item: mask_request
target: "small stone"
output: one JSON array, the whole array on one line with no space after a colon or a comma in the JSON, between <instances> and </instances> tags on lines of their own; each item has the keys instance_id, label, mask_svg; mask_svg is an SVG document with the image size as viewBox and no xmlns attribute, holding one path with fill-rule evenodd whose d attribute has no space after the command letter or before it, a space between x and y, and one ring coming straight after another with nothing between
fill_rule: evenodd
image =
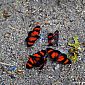
<instances>
[{"instance_id":1,"label":"small stone","mask_svg":"<svg viewBox=\"0 0 85 85\"><path fill-rule=\"evenodd\" d=\"M3 13L3 17L6 19L11 16L9 15L7 10L4 10Z\"/></svg>"},{"instance_id":2,"label":"small stone","mask_svg":"<svg viewBox=\"0 0 85 85\"><path fill-rule=\"evenodd\" d=\"M56 65L55 70L59 68L60 67L58 63L57 66Z\"/></svg>"},{"instance_id":3,"label":"small stone","mask_svg":"<svg viewBox=\"0 0 85 85\"><path fill-rule=\"evenodd\" d=\"M7 69L10 71L14 71L18 68L16 66L12 66Z\"/></svg>"},{"instance_id":4,"label":"small stone","mask_svg":"<svg viewBox=\"0 0 85 85\"><path fill-rule=\"evenodd\" d=\"M17 70L17 73L20 74L24 74L24 71L22 70Z\"/></svg>"},{"instance_id":5,"label":"small stone","mask_svg":"<svg viewBox=\"0 0 85 85\"><path fill-rule=\"evenodd\" d=\"M12 33L6 32L4 35L5 38L9 38L11 34Z\"/></svg>"},{"instance_id":6,"label":"small stone","mask_svg":"<svg viewBox=\"0 0 85 85\"><path fill-rule=\"evenodd\" d=\"M80 59L85 63L85 58Z\"/></svg>"}]
</instances>

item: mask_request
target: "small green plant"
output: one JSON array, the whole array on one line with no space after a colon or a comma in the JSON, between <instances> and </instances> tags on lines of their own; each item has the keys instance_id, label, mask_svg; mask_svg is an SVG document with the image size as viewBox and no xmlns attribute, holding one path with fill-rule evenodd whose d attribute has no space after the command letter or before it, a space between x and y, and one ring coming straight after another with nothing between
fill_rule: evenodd
<instances>
[{"instance_id":1,"label":"small green plant","mask_svg":"<svg viewBox=\"0 0 85 85\"><path fill-rule=\"evenodd\" d=\"M73 37L74 41L74 43L72 43L68 42L68 45L75 48L76 49L80 49L80 42L78 40L78 36L77 35Z\"/></svg>"},{"instance_id":2,"label":"small green plant","mask_svg":"<svg viewBox=\"0 0 85 85\"><path fill-rule=\"evenodd\" d=\"M68 52L69 52L68 55L71 60L75 63L78 59L78 50L81 50L80 46L80 42L78 40L78 36L77 35L73 37L74 41L74 43L67 42L69 43L67 44L71 47Z\"/></svg>"}]
</instances>

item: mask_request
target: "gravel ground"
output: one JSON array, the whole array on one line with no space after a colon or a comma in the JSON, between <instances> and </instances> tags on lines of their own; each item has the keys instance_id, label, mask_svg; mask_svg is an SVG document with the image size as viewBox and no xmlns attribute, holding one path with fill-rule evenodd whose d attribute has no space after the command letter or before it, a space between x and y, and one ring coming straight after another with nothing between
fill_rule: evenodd
<instances>
[{"instance_id":1,"label":"gravel ground","mask_svg":"<svg viewBox=\"0 0 85 85\"><path fill-rule=\"evenodd\" d=\"M60 34L59 44L58 48L56 47L52 47L52 48L60 50L62 52L67 53L69 48L67 45L68 39L76 35L78 35L79 39L80 44L81 43L85 42L85 0L0 0L0 46L0 85L85 85L85 59L84 54L85 56L85 51L83 50L82 49L79 53L78 60L76 63L72 63L71 65L61 65L54 63L53 63L48 59L47 63L41 71L38 70L38 68L28 69L25 68L25 63L27 62L27 58L29 54L32 54L37 52L42 49L46 49L47 47L48 46L43 46L41 45L47 44L47 33L50 32L54 32L56 29L59 30ZM25 44L25 38L27 37L27 33L35 27L35 23L38 22L40 22L42 30L40 34L41 35L41 39L36 42L32 48L28 49ZM80 47L84 49L84 46L80 45L82 46ZM18 69L17 73L16 70L16 69ZM42 42L42 38L44 39Z\"/></svg>"}]
</instances>

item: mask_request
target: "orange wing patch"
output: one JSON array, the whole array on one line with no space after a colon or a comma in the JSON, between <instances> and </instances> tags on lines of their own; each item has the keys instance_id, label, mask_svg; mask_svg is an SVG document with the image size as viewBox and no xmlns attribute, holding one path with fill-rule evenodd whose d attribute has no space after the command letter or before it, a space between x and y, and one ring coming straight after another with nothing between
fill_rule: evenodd
<instances>
[{"instance_id":1,"label":"orange wing patch","mask_svg":"<svg viewBox=\"0 0 85 85\"><path fill-rule=\"evenodd\" d=\"M30 63L26 63L26 68L30 68L28 69L32 68L32 65Z\"/></svg>"},{"instance_id":2,"label":"orange wing patch","mask_svg":"<svg viewBox=\"0 0 85 85\"><path fill-rule=\"evenodd\" d=\"M40 32L34 31L31 33L31 36L36 36L37 35L38 36Z\"/></svg>"},{"instance_id":3,"label":"orange wing patch","mask_svg":"<svg viewBox=\"0 0 85 85\"><path fill-rule=\"evenodd\" d=\"M35 43L31 42L28 42L29 45L33 45Z\"/></svg>"},{"instance_id":4,"label":"orange wing patch","mask_svg":"<svg viewBox=\"0 0 85 85\"><path fill-rule=\"evenodd\" d=\"M40 26L36 26L33 30L34 31L40 31Z\"/></svg>"},{"instance_id":5,"label":"orange wing patch","mask_svg":"<svg viewBox=\"0 0 85 85\"><path fill-rule=\"evenodd\" d=\"M29 37L29 41L36 41L38 39L35 37Z\"/></svg>"},{"instance_id":6,"label":"orange wing patch","mask_svg":"<svg viewBox=\"0 0 85 85\"><path fill-rule=\"evenodd\" d=\"M40 55L36 53L34 54L33 55L33 56L38 57L40 57Z\"/></svg>"},{"instance_id":7,"label":"orange wing patch","mask_svg":"<svg viewBox=\"0 0 85 85\"><path fill-rule=\"evenodd\" d=\"M67 58L66 61L63 63L65 64L69 62L69 60Z\"/></svg>"},{"instance_id":8,"label":"orange wing patch","mask_svg":"<svg viewBox=\"0 0 85 85\"><path fill-rule=\"evenodd\" d=\"M57 58L59 54L57 52L53 52L51 55L52 58Z\"/></svg>"},{"instance_id":9,"label":"orange wing patch","mask_svg":"<svg viewBox=\"0 0 85 85\"><path fill-rule=\"evenodd\" d=\"M65 59L64 56L58 56L60 57L56 60L59 61L63 61Z\"/></svg>"},{"instance_id":10,"label":"orange wing patch","mask_svg":"<svg viewBox=\"0 0 85 85\"><path fill-rule=\"evenodd\" d=\"M71 60L67 58L65 62L63 63L66 64L71 64Z\"/></svg>"},{"instance_id":11,"label":"orange wing patch","mask_svg":"<svg viewBox=\"0 0 85 85\"><path fill-rule=\"evenodd\" d=\"M40 52L44 57L45 52L44 54L41 50Z\"/></svg>"},{"instance_id":12,"label":"orange wing patch","mask_svg":"<svg viewBox=\"0 0 85 85\"><path fill-rule=\"evenodd\" d=\"M45 50L42 50L39 52L41 56L45 56L46 52Z\"/></svg>"},{"instance_id":13,"label":"orange wing patch","mask_svg":"<svg viewBox=\"0 0 85 85\"><path fill-rule=\"evenodd\" d=\"M47 52L48 54L54 50L51 48L47 48Z\"/></svg>"},{"instance_id":14,"label":"orange wing patch","mask_svg":"<svg viewBox=\"0 0 85 85\"><path fill-rule=\"evenodd\" d=\"M32 58L29 58L29 60L33 65L34 62Z\"/></svg>"}]
</instances>

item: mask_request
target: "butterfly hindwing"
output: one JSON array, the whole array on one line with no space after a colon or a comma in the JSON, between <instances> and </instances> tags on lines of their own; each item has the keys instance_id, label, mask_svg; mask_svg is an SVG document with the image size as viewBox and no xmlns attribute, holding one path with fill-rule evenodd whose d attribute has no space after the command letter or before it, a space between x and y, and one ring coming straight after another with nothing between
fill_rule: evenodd
<instances>
[{"instance_id":1,"label":"butterfly hindwing","mask_svg":"<svg viewBox=\"0 0 85 85\"><path fill-rule=\"evenodd\" d=\"M71 60L67 58L67 55L63 53L61 53L58 58L57 61L58 63L66 65L67 64L71 64Z\"/></svg>"}]
</instances>

